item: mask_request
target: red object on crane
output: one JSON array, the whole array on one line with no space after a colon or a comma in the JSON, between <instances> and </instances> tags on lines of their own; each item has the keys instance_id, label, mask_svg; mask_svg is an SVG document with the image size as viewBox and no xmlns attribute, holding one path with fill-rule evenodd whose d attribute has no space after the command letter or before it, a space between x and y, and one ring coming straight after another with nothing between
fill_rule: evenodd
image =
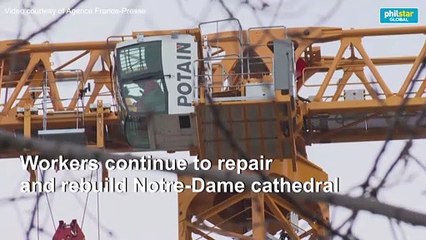
<instances>
[{"instance_id":1,"label":"red object on crane","mask_svg":"<svg viewBox=\"0 0 426 240\"><path fill-rule=\"evenodd\" d=\"M68 225L63 221L59 221L59 225L54 235L52 240L85 240L85 237L82 231L77 222L78 221L74 219L70 222L72 223Z\"/></svg>"},{"instance_id":2,"label":"red object on crane","mask_svg":"<svg viewBox=\"0 0 426 240\"><path fill-rule=\"evenodd\" d=\"M295 75L296 75L297 86L297 90L298 90L302 87L303 83L303 72L306 67L307 67L307 63L300 56L296 62L296 71Z\"/></svg>"}]
</instances>

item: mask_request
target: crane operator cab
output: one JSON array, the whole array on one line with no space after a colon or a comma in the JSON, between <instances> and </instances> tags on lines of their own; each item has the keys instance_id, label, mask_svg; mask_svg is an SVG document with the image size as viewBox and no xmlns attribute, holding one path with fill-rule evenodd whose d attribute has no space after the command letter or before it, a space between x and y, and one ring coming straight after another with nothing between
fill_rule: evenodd
<instances>
[{"instance_id":1,"label":"crane operator cab","mask_svg":"<svg viewBox=\"0 0 426 240\"><path fill-rule=\"evenodd\" d=\"M193 115L194 109L192 103L195 91L193 82L194 62L197 58L197 46L194 36L187 34L174 34L158 36L139 36L135 39L118 43L115 50L115 82L118 105L122 128L127 141L133 148L143 150L162 150L173 151L184 150L193 145L196 140Z\"/></svg>"}]
</instances>

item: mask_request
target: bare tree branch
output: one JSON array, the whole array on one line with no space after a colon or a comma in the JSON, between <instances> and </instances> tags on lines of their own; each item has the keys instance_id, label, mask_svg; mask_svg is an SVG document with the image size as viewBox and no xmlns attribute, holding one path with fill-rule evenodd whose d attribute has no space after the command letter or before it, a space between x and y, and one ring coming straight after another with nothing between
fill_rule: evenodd
<instances>
[{"instance_id":1,"label":"bare tree branch","mask_svg":"<svg viewBox=\"0 0 426 240\"><path fill-rule=\"evenodd\" d=\"M59 22L66 16L68 15L66 11L65 12L65 13L60 15L60 16L55 19L39 29L28 36L22 41L20 41L12 45L0 53L0 59L5 58L8 54L9 53L17 49L22 46L28 41L32 39L34 37L49 30L52 27ZM73 4L70 8L70 9L74 9L76 8L86 0L80 0Z\"/></svg>"}]
</instances>

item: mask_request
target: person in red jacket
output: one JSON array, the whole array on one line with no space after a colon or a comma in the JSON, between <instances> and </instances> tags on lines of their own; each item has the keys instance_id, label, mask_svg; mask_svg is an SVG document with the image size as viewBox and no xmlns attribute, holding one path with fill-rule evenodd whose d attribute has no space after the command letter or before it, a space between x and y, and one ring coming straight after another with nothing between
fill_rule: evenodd
<instances>
[{"instance_id":1,"label":"person in red jacket","mask_svg":"<svg viewBox=\"0 0 426 240\"><path fill-rule=\"evenodd\" d=\"M299 57L296 61L296 67L295 71L296 85L298 91L302 86L303 84L303 72L304 70L307 66L307 64L302 57ZM294 51L296 52L297 47L298 48L298 42L293 40Z\"/></svg>"}]
</instances>

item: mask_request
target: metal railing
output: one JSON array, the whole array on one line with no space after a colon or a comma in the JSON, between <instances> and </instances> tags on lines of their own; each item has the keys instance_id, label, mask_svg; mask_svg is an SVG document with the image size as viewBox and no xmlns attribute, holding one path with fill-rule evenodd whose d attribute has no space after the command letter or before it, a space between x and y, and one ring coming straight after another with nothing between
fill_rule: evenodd
<instances>
[{"instance_id":1,"label":"metal railing","mask_svg":"<svg viewBox=\"0 0 426 240\"><path fill-rule=\"evenodd\" d=\"M231 101L241 99L255 99L269 97L269 93L264 96L252 97L245 95L247 88L258 88L263 86L273 90L274 79L273 81L273 69L270 70L262 71L251 71L233 72L220 71L199 73L193 69L193 85L195 89L194 94L194 99L197 103L199 100L204 101L204 94L209 94L212 100ZM251 62L251 66L258 65L264 65L271 64L273 68L273 57L251 57L225 56L220 57L213 57L209 59L198 59L193 62L193 68L195 68L199 65L209 63L213 66L220 66L221 69L225 69L223 65L225 61L236 61L240 60L240 64L243 65L244 61L254 60ZM238 94L230 95L226 97L216 97L214 93L221 93L232 90L240 92Z\"/></svg>"}]
</instances>

